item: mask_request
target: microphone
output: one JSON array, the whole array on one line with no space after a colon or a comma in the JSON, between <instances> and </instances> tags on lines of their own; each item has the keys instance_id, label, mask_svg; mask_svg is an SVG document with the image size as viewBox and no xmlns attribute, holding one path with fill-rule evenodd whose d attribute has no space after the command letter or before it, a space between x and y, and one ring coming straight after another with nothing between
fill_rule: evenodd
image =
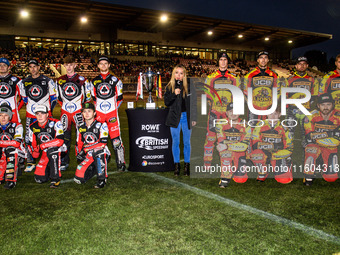
<instances>
[{"instance_id":1,"label":"microphone","mask_svg":"<svg viewBox=\"0 0 340 255\"><path fill-rule=\"evenodd\" d=\"M180 89L181 91L181 87L183 86L183 81L177 80L175 82L175 89ZM179 94L176 96L178 97L181 95Z\"/></svg>"}]
</instances>

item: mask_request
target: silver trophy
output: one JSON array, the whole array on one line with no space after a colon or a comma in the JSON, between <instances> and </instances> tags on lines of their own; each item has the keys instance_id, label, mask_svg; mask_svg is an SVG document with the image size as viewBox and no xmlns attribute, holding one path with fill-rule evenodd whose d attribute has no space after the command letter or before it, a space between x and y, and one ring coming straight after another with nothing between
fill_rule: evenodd
<instances>
[{"instance_id":1,"label":"silver trophy","mask_svg":"<svg viewBox=\"0 0 340 255\"><path fill-rule=\"evenodd\" d=\"M143 74L142 75L143 79L143 83L145 87L149 94L149 96L147 102L148 103L154 103L154 101L152 97L152 91L154 87L155 83L155 80L157 76L157 74L151 71L151 67L149 67L147 72Z\"/></svg>"}]
</instances>

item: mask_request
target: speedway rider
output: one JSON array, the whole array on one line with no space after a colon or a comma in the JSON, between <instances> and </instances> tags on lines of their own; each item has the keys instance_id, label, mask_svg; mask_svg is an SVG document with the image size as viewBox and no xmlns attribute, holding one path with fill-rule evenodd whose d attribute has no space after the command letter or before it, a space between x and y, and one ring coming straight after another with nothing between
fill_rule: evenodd
<instances>
[{"instance_id":1,"label":"speedway rider","mask_svg":"<svg viewBox=\"0 0 340 255\"><path fill-rule=\"evenodd\" d=\"M12 122L11 119L13 116L13 112L10 106L6 104L2 104L0 107L0 123L1 127L0 140L0 183L6 181L4 188L11 189L15 187L17 180L19 165L20 158L25 159L25 150L23 142L23 128L21 124L16 122Z\"/></svg>"},{"instance_id":2,"label":"speedway rider","mask_svg":"<svg viewBox=\"0 0 340 255\"><path fill-rule=\"evenodd\" d=\"M269 53L265 51L260 51L257 56L257 60L258 66L252 70L245 76L244 81L244 93L248 98L248 88L253 88L252 95L252 101L253 105L256 110L265 110L269 108L272 104L273 88L278 87L277 79L278 77L276 73L268 67L269 59ZM256 119L265 118L264 116L256 115L249 111L249 119ZM279 98L280 91L278 91L278 96Z\"/></svg>"},{"instance_id":3,"label":"speedway rider","mask_svg":"<svg viewBox=\"0 0 340 255\"><path fill-rule=\"evenodd\" d=\"M31 124L28 131L29 131L28 148L31 154L34 158L38 158L41 153L41 157L35 169L35 181L38 183L44 183L51 179L50 188L57 188L60 184L61 174L60 170L61 162L61 153L66 150L66 145L64 145L64 136L63 127L60 121L49 117L49 110L47 106L43 105L36 105L35 107L36 121Z\"/></svg>"},{"instance_id":4,"label":"speedway rider","mask_svg":"<svg viewBox=\"0 0 340 255\"><path fill-rule=\"evenodd\" d=\"M9 73L10 67L10 63L8 59L4 58L0 58L0 105L4 103L9 104L13 112L13 116L12 117L11 122L21 123L21 120L18 111L21 107L23 105L23 101L18 101L18 98L21 98L19 86L20 78L17 77ZM20 102L20 107L19 105L18 102Z\"/></svg>"},{"instance_id":5,"label":"speedway rider","mask_svg":"<svg viewBox=\"0 0 340 255\"><path fill-rule=\"evenodd\" d=\"M56 89L53 80L45 76L40 74L40 67L38 61L33 59L28 62L29 72L30 70L31 75L24 79L19 83L20 92L23 99L26 105L26 130L25 141L27 145L30 141L29 140L28 131L30 126L36 119L35 113L35 109L37 105L43 105L47 107L49 115L52 116L52 112L56 104ZM24 172L32 172L35 168L35 161L31 154L29 150L27 152L27 166Z\"/></svg>"},{"instance_id":6,"label":"speedway rider","mask_svg":"<svg viewBox=\"0 0 340 255\"><path fill-rule=\"evenodd\" d=\"M340 54L336 56L335 63L336 68L335 70L330 72L322 78L319 89L319 91L318 95L321 95L325 93L329 93L331 94L334 101L335 107L336 110L340 111Z\"/></svg>"},{"instance_id":7,"label":"speedway rider","mask_svg":"<svg viewBox=\"0 0 340 255\"><path fill-rule=\"evenodd\" d=\"M62 159L62 163L61 170L66 170L69 164L70 159L69 157L71 141L71 127L73 122L76 127L83 124L83 118L81 112L81 107L83 102L90 100L90 92L86 90L88 89L89 85L86 79L82 76L76 73L75 72L76 63L73 57L70 55L64 58L64 65L66 70L66 74L58 78L56 82L57 87L58 101L61 106L61 116L60 120L63 125L64 130L65 142L67 148L67 152L63 155Z\"/></svg>"},{"instance_id":8,"label":"speedway rider","mask_svg":"<svg viewBox=\"0 0 340 255\"><path fill-rule=\"evenodd\" d=\"M77 133L76 155L80 163L77 168L74 179L76 183L80 184L84 183L96 174L97 174L97 184L93 187L98 188L102 188L105 186L107 179L107 164L110 154L107 146L108 136L108 127L106 123L101 123L95 119L96 112L95 107L92 103L83 103L82 112L85 122L83 125L78 126Z\"/></svg>"},{"instance_id":9,"label":"speedway rider","mask_svg":"<svg viewBox=\"0 0 340 255\"><path fill-rule=\"evenodd\" d=\"M305 177L303 182L307 186L312 185L318 171L320 172L325 181L332 182L336 181L338 177L339 166L337 153L338 153L337 147L340 145L340 112L335 110L335 102L330 93L326 93L319 96L317 105L318 110L313 111L311 115L305 117L304 122L305 136L307 145L305 149L305 160L304 171Z\"/></svg>"},{"instance_id":10,"label":"speedway rider","mask_svg":"<svg viewBox=\"0 0 340 255\"><path fill-rule=\"evenodd\" d=\"M227 107L232 101L232 96L231 91L227 89L226 85L231 85L239 87L240 85L239 79L227 70L230 59L226 52L221 52L218 56L218 63L219 69L213 73L208 76L205 82L207 86L207 97L210 107L210 111L208 115L207 132L205 140L204 149L204 167L211 167L211 162L213 158L213 153L215 145L217 138L217 133L213 124L215 119L226 119L226 113Z\"/></svg>"},{"instance_id":11,"label":"speedway rider","mask_svg":"<svg viewBox=\"0 0 340 255\"><path fill-rule=\"evenodd\" d=\"M217 133L218 140L218 144L215 148L219 151L221 164L221 179L219 183L219 187L223 188L227 187L230 182L232 177L235 182L239 183L243 183L247 181L248 177L244 167L247 163L246 159L246 155L245 151L247 150L251 136L251 128L244 125L242 125L242 121L239 115L233 115L233 103L230 103L227 107L227 113L226 111L227 119L227 123L219 125L216 129Z\"/></svg>"},{"instance_id":12,"label":"speedway rider","mask_svg":"<svg viewBox=\"0 0 340 255\"><path fill-rule=\"evenodd\" d=\"M96 108L96 119L100 122L106 122L109 129L109 133L112 143L114 151L116 158L117 167L119 171L125 171L126 169L124 155L124 148L120 132L120 126L118 113L118 109L121 104L123 100L123 85L121 81L116 77L112 75L109 71L110 63L109 58L105 56L101 56L98 60L98 67L100 70L100 74L92 80L90 85L90 89Z\"/></svg>"},{"instance_id":13,"label":"speedway rider","mask_svg":"<svg viewBox=\"0 0 340 255\"><path fill-rule=\"evenodd\" d=\"M310 92L312 96L312 100L305 103L303 105L307 110L311 111L311 105L315 99L318 93L317 84L314 78L308 75L307 71L308 65L308 61L306 57L299 57L295 66L296 72L287 79L286 86L296 88L302 88L306 89ZM290 123L290 131L293 138L297 124L299 124L303 135L303 120L305 116L294 104L288 105L288 110L287 114L289 120L293 120ZM306 97L304 93L289 93L288 96L289 99L294 99ZM303 147L305 147L304 140L303 138Z\"/></svg>"},{"instance_id":14,"label":"speedway rider","mask_svg":"<svg viewBox=\"0 0 340 255\"><path fill-rule=\"evenodd\" d=\"M292 171L291 155L293 150L293 144L292 137L288 128L286 128L280 123L279 119L281 115L279 106L273 113L268 115L268 119L264 120L259 120L258 124L254 129L252 135L252 152L248 155L258 171L257 181L264 182L268 176L270 172L274 172L274 175L277 182L285 184L289 183L293 180Z\"/></svg>"}]
</instances>

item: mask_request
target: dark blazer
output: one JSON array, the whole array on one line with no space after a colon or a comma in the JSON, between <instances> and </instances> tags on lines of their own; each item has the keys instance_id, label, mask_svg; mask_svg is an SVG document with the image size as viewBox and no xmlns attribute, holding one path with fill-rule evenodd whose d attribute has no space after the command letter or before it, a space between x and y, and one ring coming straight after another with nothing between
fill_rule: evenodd
<instances>
[{"instance_id":1,"label":"dark blazer","mask_svg":"<svg viewBox=\"0 0 340 255\"><path fill-rule=\"evenodd\" d=\"M172 127L177 128L179 124L180 120L181 114L183 95L183 89L179 95L175 95L171 90L171 88L167 86L164 96L164 101L166 106L170 108L166 121L166 125ZM194 86L190 84L188 79L188 94L185 98L186 111L189 130L192 128L191 122L196 121L197 117L197 101L196 94Z\"/></svg>"}]
</instances>

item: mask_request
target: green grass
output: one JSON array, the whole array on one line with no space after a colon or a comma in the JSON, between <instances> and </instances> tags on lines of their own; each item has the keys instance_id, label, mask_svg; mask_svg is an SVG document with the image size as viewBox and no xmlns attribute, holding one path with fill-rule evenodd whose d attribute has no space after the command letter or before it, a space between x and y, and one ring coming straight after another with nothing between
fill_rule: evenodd
<instances>
[{"instance_id":1,"label":"green grass","mask_svg":"<svg viewBox=\"0 0 340 255\"><path fill-rule=\"evenodd\" d=\"M0 188L0 213L2 217L0 235L2 242L0 254L329 254L340 252L340 245L314 237L288 226L280 224L203 196L198 195L184 188L155 179L151 174L127 172L110 174L108 186L101 190L93 189L95 177L83 186L70 182L62 183L59 189L49 189L47 184L36 184L33 179L33 173L26 173L19 177L18 186L13 190L7 191ZM269 179L264 183L257 183L253 178L244 184L233 183L226 189L217 188L218 179L189 178L181 176L176 179L171 172L157 174L206 191L315 228L340 237L340 222L339 217L340 203L339 180L335 183L327 183L319 178L312 187L304 187L300 178L288 185L277 184L275 180ZM120 117L127 162L129 162L127 120L123 106L120 110ZM62 173L64 180L73 178L76 165L74 161L68 171ZM109 164L109 171L117 171L112 158ZM71 158L74 158L74 146L71 151Z\"/></svg>"}]
</instances>

